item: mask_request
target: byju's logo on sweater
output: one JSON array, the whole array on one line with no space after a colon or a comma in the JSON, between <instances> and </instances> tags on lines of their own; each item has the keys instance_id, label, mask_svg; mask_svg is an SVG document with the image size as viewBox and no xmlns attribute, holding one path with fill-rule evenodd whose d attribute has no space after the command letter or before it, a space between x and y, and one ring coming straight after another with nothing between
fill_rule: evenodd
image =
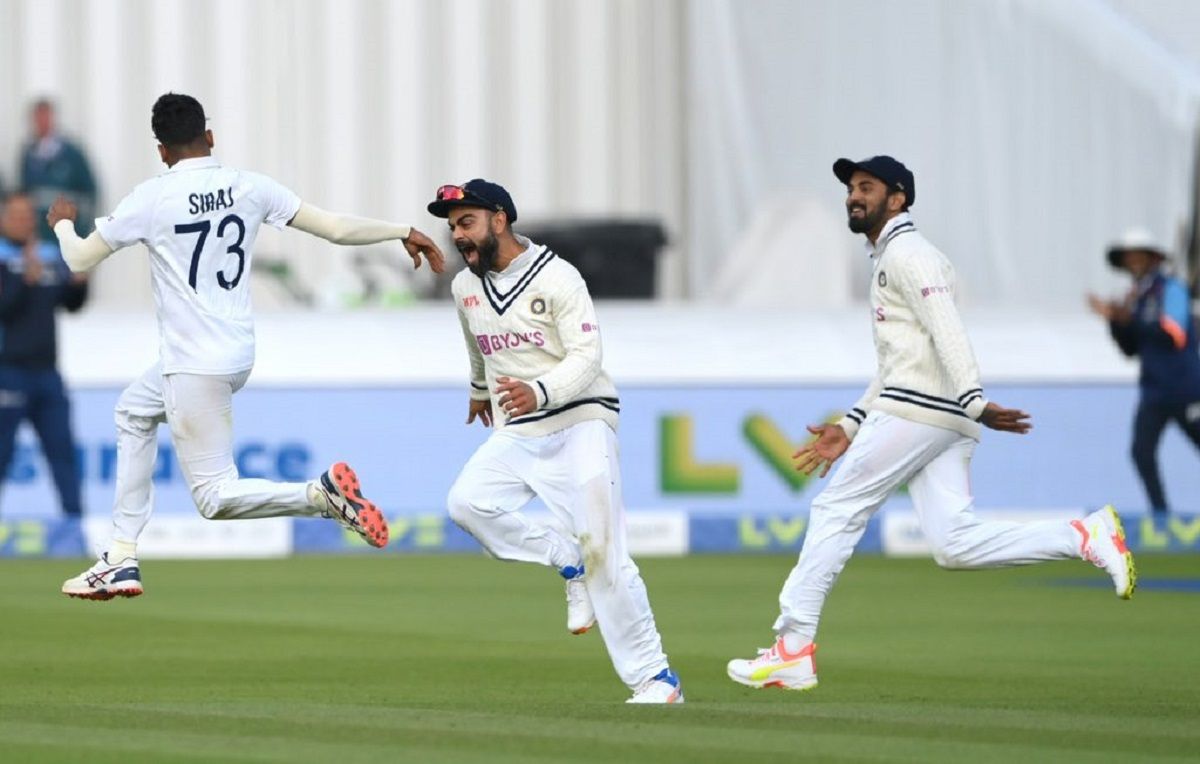
<instances>
[{"instance_id":1,"label":"byju's logo on sweater","mask_svg":"<svg viewBox=\"0 0 1200 764\"><path fill-rule=\"evenodd\" d=\"M476 335L477 343L483 355L489 355L506 350L518 348L523 345L531 345L542 348L546 342L542 331L535 331L530 333L519 333L511 332L502 334L484 335Z\"/></svg>"}]
</instances>

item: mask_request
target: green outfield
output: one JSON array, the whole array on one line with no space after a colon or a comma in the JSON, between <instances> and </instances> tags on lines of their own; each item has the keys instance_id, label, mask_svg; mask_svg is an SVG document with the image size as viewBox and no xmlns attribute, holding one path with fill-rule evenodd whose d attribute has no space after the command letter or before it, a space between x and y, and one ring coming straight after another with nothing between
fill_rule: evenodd
<instances>
[{"instance_id":1,"label":"green outfield","mask_svg":"<svg viewBox=\"0 0 1200 764\"><path fill-rule=\"evenodd\" d=\"M683 677L687 706L629 707L595 632L576 638L565 633L561 584L545 569L467 557L374 556L242 562L144 562L145 597L103 603L69 600L56 593L61 580L81 569L83 561L1 561L0 762L100 762L247 761L296 762L687 762L882 761L955 762L1174 761L1200 758L1200 592L1140 589L1132 602L1117 601L1110 589L1071 585L1071 579L1100 582L1102 573L1080 562L1007 571L947 573L925 560L852 559L827 608L818 654L821 686L808 694L748 690L725 679L724 663L768 644L778 591L792 557L698 557L641 563L673 665ZM1200 579L1200 557L1143 556L1140 563L1143 581Z\"/></svg>"}]
</instances>

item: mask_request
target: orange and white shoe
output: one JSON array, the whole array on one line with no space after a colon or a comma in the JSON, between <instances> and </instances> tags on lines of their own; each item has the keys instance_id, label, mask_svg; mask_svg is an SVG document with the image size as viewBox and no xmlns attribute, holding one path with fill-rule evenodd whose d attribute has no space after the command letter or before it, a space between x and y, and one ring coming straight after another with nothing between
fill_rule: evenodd
<instances>
[{"instance_id":1,"label":"orange and white shoe","mask_svg":"<svg viewBox=\"0 0 1200 764\"><path fill-rule=\"evenodd\" d=\"M811 642L794 653L787 652L782 635L770 648L760 650L755 659L735 659L728 662L727 673L733 681L754 688L775 687L791 690L807 690L816 687L818 683L815 662L816 644Z\"/></svg>"},{"instance_id":2,"label":"orange and white shoe","mask_svg":"<svg viewBox=\"0 0 1200 764\"><path fill-rule=\"evenodd\" d=\"M595 625L596 619L594 608L586 588L584 566L567 566L559 571L566 580L565 586L567 606L567 628L570 633L576 635L582 635L591 629Z\"/></svg>"},{"instance_id":3,"label":"orange and white shoe","mask_svg":"<svg viewBox=\"0 0 1200 764\"><path fill-rule=\"evenodd\" d=\"M681 704L685 702L680 680L677 674L668 667L644 682L638 687L633 696L625 702L629 704Z\"/></svg>"},{"instance_id":4,"label":"orange and white shoe","mask_svg":"<svg viewBox=\"0 0 1200 764\"><path fill-rule=\"evenodd\" d=\"M1072 521L1072 526L1081 534L1080 557L1105 570L1112 578L1117 596L1123 599L1131 599L1136 585L1136 569L1134 557L1125 544L1125 534L1120 518L1112 505L1108 505L1081 520Z\"/></svg>"},{"instance_id":5,"label":"orange and white shoe","mask_svg":"<svg viewBox=\"0 0 1200 764\"><path fill-rule=\"evenodd\" d=\"M315 481L310 484L310 500L316 499L313 503L323 508L323 516L334 518L344 526L356 532L371 546L384 547L388 543L389 531L385 518L375 504L363 496L359 480L353 469L343 461L334 464Z\"/></svg>"}]
</instances>

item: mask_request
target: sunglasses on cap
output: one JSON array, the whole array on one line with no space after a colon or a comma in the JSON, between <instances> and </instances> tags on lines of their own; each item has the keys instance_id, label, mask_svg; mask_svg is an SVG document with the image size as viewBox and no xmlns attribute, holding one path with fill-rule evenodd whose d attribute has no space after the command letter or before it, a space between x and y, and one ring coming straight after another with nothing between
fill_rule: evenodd
<instances>
[{"instance_id":1,"label":"sunglasses on cap","mask_svg":"<svg viewBox=\"0 0 1200 764\"><path fill-rule=\"evenodd\" d=\"M440 202L449 202L462 201L473 204L495 211L503 211L503 206L476 193L470 191L463 186L448 184L437 189L436 200Z\"/></svg>"}]
</instances>

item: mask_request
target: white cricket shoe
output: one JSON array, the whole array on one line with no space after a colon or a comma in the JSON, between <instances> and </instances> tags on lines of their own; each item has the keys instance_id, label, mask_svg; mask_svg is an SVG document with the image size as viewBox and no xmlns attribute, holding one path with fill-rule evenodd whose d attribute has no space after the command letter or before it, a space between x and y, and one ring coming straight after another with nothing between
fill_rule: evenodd
<instances>
[{"instance_id":1,"label":"white cricket shoe","mask_svg":"<svg viewBox=\"0 0 1200 764\"><path fill-rule=\"evenodd\" d=\"M358 534L373 547L384 547L388 544L389 532L387 522L378 508L362 494L359 480L353 469L343 461L334 464L315 481L311 482L310 501L315 496L322 500L324 516L332 518Z\"/></svg>"},{"instance_id":2,"label":"white cricket shoe","mask_svg":"<svg viewBox=\"0 0 1200 764\"><path fill-rule=\"evenodd\" d=\"M677 674L668 667L639 686L632 697L625 702L631 704L683 704L684 700L680 680Z\"/></svg>"},{"instance_id":3,"label":"white cricket shoe","mask_svg":"<svg viewBox=\"0 0 1200 764\"><path fill-rule=\"evenodd\" d=\"M565 585L567 605L567 628L573 635L580 635L586 633L596 622L595 612L581 572L578 576L567 580Z\"/></svg>"},{"instance_id":4,"label":"white cricket shoe","mask_svg":"<svg viewBox=\"0 0 1200 764\"><path fill-rule=\"evenodd\" d=\"M727 665L727 674L734 681L753 688L776 687L783 689L804 691L816 687L818 683L815 662L816 644L811 642L795 653L788 653L781 635L771 648L759 649L759 655L753 659L733 659Z\"/></svg>"},{"instance_id":5,"label":"white cricket shoe","mask_svg":"<svg viewBox=\"0 0 1200 764\"><path fill-rule=\"evenodd\" d=\"M1117 596L1123 599L1131 599L1136 585L1136 569L1134 559L1125 542L1125 535L1121 521L1112 505L1107 505L1101 509L1086 516L1082 521L1076 520L1070 523L1081 535L1080 557L1105 570L1112 578Z\"/></svg>"},{"instance_id":6,"label":"white cricket shoe","mask_svg":"<svg viewBox=\"0 0 1200 764\"><path fill-rule=\"evenodd\" d=\"M61 591L69 597L101 601L106 601L118 596L130 598L141 595L143 591L138 560L134 557L128 557L116 563L109 561L106 551L95 564L81 574L64 582Z\"/></svg>"}]
</instances>

